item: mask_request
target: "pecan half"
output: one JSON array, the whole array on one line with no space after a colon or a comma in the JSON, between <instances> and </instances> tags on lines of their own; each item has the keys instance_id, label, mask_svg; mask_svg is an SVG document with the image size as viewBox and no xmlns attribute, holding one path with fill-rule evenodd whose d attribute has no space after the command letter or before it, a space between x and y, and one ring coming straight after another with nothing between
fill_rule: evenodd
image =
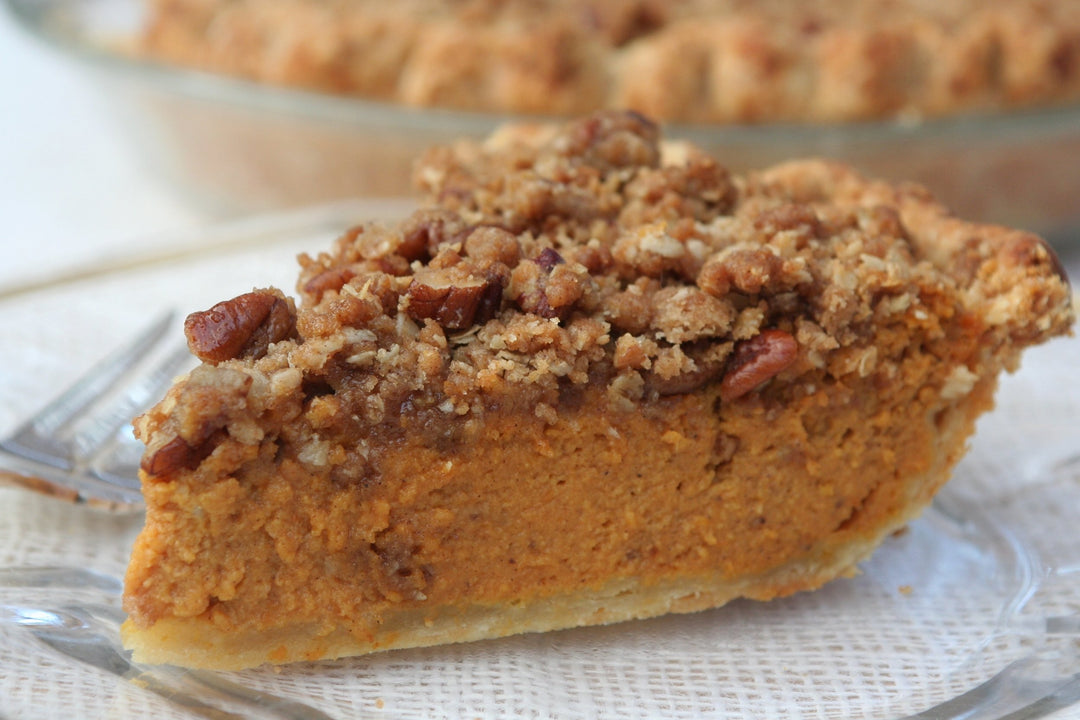
<instances>
[{"instance_id":1,"label":"pecan half","mask_svg":"<svg viewBox=\"0 0 1080 720\"><path fill-rule=\"evenodd\" d=\"M461 330L490 319L498 311L502 295L502 282L498 274L490 273L482 276L470 273L460 265L449 268L423 268L413 278L406 293L408 299L407 314L417 320L432 318L446 329Z\"/></svg>"},{"instance_id":2,"label":"pecan half","mask_svg":"<svg viewBox=\"0 0 1080 720\"><path fill-rule=\"evenodd\" d=\"M269 290L257 290L217 304L208 310L190 314L186 319L184 328L190 350L203 361L216 364L229 359L242 357L259 358L265 354L269 345L295 335L296 317L291 302L278 292Z\"/></svg>"},{"instance_id":3,"label":"pecan half","mask_svg":"<svg viewBox=\"0 0 1080 720\"><path fill-rule=\"evenodd\" d=\"M343 285L356 276L356 272L350 267L346 266L327 269L311 277L303 284L302 291L306 294L313 296L316 302L321 299L323 294L329 290L340 291Z\"/></svg>"},{"instance_id":4,"label":"pecan half","mask_svg":"<svg viewBox=\"0 0 1080 720\"><path fill-rule=\"evenodd\" d=\"M771 329L763 331L756 336L737 344L720 385L720 396L723 401L732 401L752 391L791 365L796 359L798 352L798 343L792 335L782 330Z\"/></svg>"}]
</instances>

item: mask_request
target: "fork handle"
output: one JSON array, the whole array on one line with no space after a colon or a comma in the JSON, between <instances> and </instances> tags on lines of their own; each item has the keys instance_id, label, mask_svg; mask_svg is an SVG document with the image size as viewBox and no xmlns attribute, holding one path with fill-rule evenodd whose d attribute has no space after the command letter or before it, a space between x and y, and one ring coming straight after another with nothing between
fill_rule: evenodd
<instances>
[{"instance_id":1,"label":"fork handle","mask_svg":"<svg viewBox=\"0 0 1080 720\"><path fill-rule=\"evenodd\" d=\"M0 469L0 486L7 487L12 487L24 489L71 503L79 503L81 500L78 492L73 489L65 487L41 477L20 474Z\"/></svg>"},{"instance_id":2,"label":"fork handle","mask_svg":"<svg viewBox=\"0 0 1080 720\"><path fill-rule=\"evenodd\" d=\"M0 487L9 487L27 490L52 498L73 504L85 504L95 508L112 512L118 512L131 509L127 503L96 498L87 498L74 489L35 475L27 475L0 469Z\"/></svg>"}]
</instances>

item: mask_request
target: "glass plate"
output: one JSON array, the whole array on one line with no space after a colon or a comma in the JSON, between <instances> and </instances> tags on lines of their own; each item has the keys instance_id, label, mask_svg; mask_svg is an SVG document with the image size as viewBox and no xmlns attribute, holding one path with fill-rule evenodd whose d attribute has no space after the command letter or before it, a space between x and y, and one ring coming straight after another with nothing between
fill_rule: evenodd
<instances>
[{"instance_id":1,"label":"glass plate","mask_svg":"<svg viewBox=\"0 0 1080 720\"><path fill-rule=\"evenodd\" d=\"M941 718L1074 717L1080 694L1080 486L1080 391L1073 379L1080 364L1080 341L1068 338L1028 352L1022 372L1003 380L997 410L986 417L955 477L923 517L886 542L855 578L838 580L818 591L767 603L740 601L703 613L445 647L391 652L366 657L232 673L202 673L133 666L118 646L119 584L141 517L102 514L12 490L0 491L0 715L21 718L297 718L542 717L546 718L703 717ZM376 201L253 221L178 240L177 249L0 297L0 336L5 340L0 378L0 435L163 308L185 313L271 281L289 290L296 273L291 257L298 251L319 252L339 230L362 217L396 215L400 209Z\"/></svg>"}]
</instances>

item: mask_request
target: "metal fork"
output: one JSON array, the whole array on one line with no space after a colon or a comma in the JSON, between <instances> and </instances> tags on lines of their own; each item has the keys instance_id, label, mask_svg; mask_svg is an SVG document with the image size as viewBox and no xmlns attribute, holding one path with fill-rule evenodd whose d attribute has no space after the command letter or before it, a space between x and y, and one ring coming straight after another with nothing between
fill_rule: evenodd
<instances>
[{"instance_id":1,"label":"metal fork","mask_svg":"<svg viewBox=\"0 0 1080 720\"><path fill-rule=\"evenodd\" d=\"M143 506L138 477L141 446L133 437L130 424L132 418L159 398L181 370L193 361L186 347L179 347L160 356L159 350L174 319L170 312L157 320L126 345L104 358L58 397L0 441L0 485L19 487L68 501L115 512L140 510ZM160 357L147 369L142 369L156 353Z\"/></svg>"}]
</instances>

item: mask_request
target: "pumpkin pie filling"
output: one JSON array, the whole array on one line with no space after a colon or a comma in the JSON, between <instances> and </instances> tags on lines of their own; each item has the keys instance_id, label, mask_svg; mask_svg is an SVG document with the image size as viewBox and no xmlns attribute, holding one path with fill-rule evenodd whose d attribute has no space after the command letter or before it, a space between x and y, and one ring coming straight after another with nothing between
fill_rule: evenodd
<instances>
[{"instance_id":1,"label":"pumpkin pie filling","mask_svg":"<svg viewBox=\"0 0 1080 720\"><path fill-rule=\"evenodd\" d=\"M126 581L124 638L138 660L211 668L239 668L610 622L718 606L738 596L769 600L851 574L883 539L919 514L959 460L979 414L990 409L998 373L1016 368L1022 348L1067 332L1072 320L1069 286L1049 246L1031 234L955 220L920 188L873 182L825 161L800 161L737 177L691 147L663 145L656 126L636 114L602 113L556 127L512 127L485 141L432 150L417 167L426 205L396 226L369 224L346 231L326 253L300 257L299 305L276 289L256 290L189 317L185 328L192 351L204 360L136 423L146 447L142 477L148 520L135 545Z\"/></svg>"}]
</instances>

